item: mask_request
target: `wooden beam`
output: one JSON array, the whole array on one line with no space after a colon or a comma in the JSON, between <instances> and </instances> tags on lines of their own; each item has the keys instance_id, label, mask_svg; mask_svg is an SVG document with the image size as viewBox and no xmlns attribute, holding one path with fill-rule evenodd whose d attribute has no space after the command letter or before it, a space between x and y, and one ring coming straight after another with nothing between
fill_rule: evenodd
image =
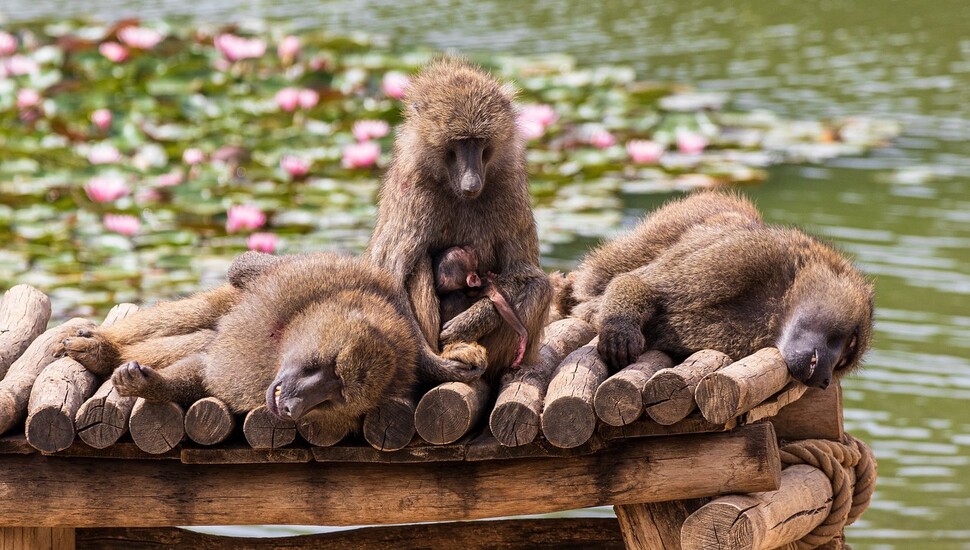
<instances>
[{"instance_id":1,"label":"wooden beam","mask_svg":"<svg viewBox=\"0 0 970 550\"><path fill-rule=\"evenodd\" d=\"M785 362L777 348L763 348L755 353L704 377L698 384L695 391L695 400L704 417L712 423L723 423L750 410L781 390L792 380Z\"/></svg>"},{"instance_id":2,"label":"wooden beam","mask_svg":"<svg viewBox=\"0 0 970 550\"><path fill-rule=\"evenodd\" d=\"M0 550L75 550L75 530L71 528L25 527L0 527Z\"/></svg>"},{"instance_id":3,"label":"wooden beam","mask_svg":"<svg viewBox=\"0 0 970 550\"><path fill-rule=\"evenodd\" d=\"M71 357L62 357L46 367L37 378L33 386L28 403L28 413L25 425L25 429L28 442L42 452L54 452L64 450L71 445L75 437L75 417L83 402L94 393L97 387L97 377Z\"/></svg>"},{"instance_id":4,"label":"wooden beam","mask_svg":"<svg viewBox=\"0 0 970 550\"><path fill-rule=\"evenodd\" d=\"M691 355L682 363L674 367L659 371L645 385L642 398L648 415L658 423L668 425L678 422L696 409L694 393L697 385L704 377L728 365L733 361L724 353L714 350L701 350Z\"/></svg>"},{"instance_id":5,"label":"wooden beam","mask_svg":"<svg viewBox=\"0 0 970 550\"><path fill-rule=\"evenodd\" d=\"M377 408L367 413L364 418L362 429L365 440L375 449L382 451L395 451L403 448L411 442L416 432L415 419L416 399L412 396L394 396L384 399Z\"/></svg>"},{"instance_id":6,"label":"wooden beam","mask_svg":"<svg viewBox=\"0 0 970 550\"><path fill-rule=\"evenodd\" d=\"M614 507L625 545L627 550L681 550L681 528L684 521L691 513L684 501L672 501L659 503L620 505Z\"/></svg>"},{"instance_id":7,"label":"wooden beam","mask_svg":"<svg viewBox=\"0 0 970 550\"><path fill-rule=\"evenodd\" d=\"M420 399L415 410L414 422L417 433L427 442L438 445L453 443L469 432L483 416L489 400L491 388L485 380L479 379L468 383L460 382L446 382L430 390Z\"/></svg>"},{"instance_id":8,"label":"wooden beam","mask_svg":"<svg viewBox=\"0 0 970 550\"><path fill-rule=\"evenodd\" d=\"M842 390L839 382L835 382L826 389L808 388L802 397L781 409L775 416L769 419L774 426L779 438L788 440L811 439L820 439L841 440L844 434L843 423Z\"/></svg>"},{"instance_id":9,"label":"wooden beam","mask_svg":"<svg viewBox=\"0 0 970 550\"><path fill-rule=\"evenodd\" d=\"M596 390L609 374L608 368L597 352L598 337L569 354L555 370L546 393L541 418L542 433L549 442L559 447L568 448L579 446L589 440L595 430L597 419L594 409L593 401Z\"/></svg>"},{"instance_id":10,"label":"wooden beam","mask_svg":"<svg viewBox=\"0 0 970 550\"><path fill-rule=\"evenodd\" d=\"M607 451L587 456L448 464L322 464L188 465L172 461L65 459L35 455L9 455L0 460L0 519L7 526L79 527L265 524L303 524L352 525L464 520L561 511L593 506L667 501L729 493L767 490L778 487L780 464L775 434L769 423L759 423L726 433L654 438L618 442Z\"/></svg>"}]
</instances>

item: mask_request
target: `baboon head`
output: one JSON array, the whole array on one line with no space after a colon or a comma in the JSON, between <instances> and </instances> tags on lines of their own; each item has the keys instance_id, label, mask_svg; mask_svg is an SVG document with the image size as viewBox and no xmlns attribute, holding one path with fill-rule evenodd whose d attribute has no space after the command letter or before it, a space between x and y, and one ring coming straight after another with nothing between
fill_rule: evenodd
<instances>
[{"instance_id":1,"label":"baboon head","mask_svg":"<svg viewBox=\"0 0 970 550\"><path fill-rule=\"evenodd\" d=\"M838 262L810 263L800 270L788 297L788 319L784 322L777 344L793 377L809 386L827 388L833 376L839 377L859 366L862 356L869 346L873 321L873 287L846 259L840 257Z\"/></svg>"},{"instance_id":2,"label":"baboon head","mask_svg":"<svg viewBox=\"0 0 970 550\"><path fill-rule=\"evenodd\" d=\"M437 293L446 293L468 288L477 288L482 286L481 278L478 274L478 257L473 247L467 245L452 247L447 249L436 256L433 263L433 268L435 285Z\"/></svg>"},{"instance_id":3,"label":"baboon head","mask_svg":"<svg viewBox=\"0 0 970 550\"><path fill-rule=\"evenodd\" d=\"M460 199L471 200L480 196L490 182L489 175L501 171L502 165L515 161L521 154L523 145L518 135L513 104L514 90L509 86L503 86L483 70L463 59L452 57L442 57L433 61L418 74L406 92L405 120L400 139L407 154L417 159L423 173L441 184L446 184Z\"/></svg>"}]
</instances>

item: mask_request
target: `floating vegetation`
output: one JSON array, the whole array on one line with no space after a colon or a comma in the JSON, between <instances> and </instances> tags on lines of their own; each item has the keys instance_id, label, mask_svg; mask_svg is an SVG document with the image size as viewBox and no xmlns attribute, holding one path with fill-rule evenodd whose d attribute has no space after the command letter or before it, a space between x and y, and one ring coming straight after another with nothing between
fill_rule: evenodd
<instances>
[{"instance_id":1,"label":"floating vegetation","mask_svg":"<svg viewBox=\"0 0 970 550\"><path fill-rule=\"evenodd\" d=\"M195 289L221 277L232 256L248 248L284 252L327 249L362 250L372 227L381 173L386 166L408 76L434 55L430 50L400 51L379 38L310 32L290 33L284 25L213 26L181 20L104 24L79 21L21 24L0 31L0 159L0 287L24 281L51 293L58 314L90 314L116 302L166 296ZM764 112L732 112L724 94L697 93L679 86L641 81L626 67L578 68L568 56L502 57L476 60L520 88L520 129L528 139L528 167L543 246L606 234L620 222L621 193L649 193L764 180L764 167L780 162L815 162L839 155L858 155L898 134L894 123L872 120L792 121Z\"/></svg>"}]
</instances>

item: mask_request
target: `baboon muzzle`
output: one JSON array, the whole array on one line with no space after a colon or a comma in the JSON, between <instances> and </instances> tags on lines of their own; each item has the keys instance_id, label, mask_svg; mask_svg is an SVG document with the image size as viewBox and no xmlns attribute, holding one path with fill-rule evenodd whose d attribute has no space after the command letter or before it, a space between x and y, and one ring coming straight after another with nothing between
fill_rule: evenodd
<instances>
[{"instance_id":1,"label":"baboon muzzle","mask_svg":"<svg viewBox=\"0 0 970 550\"><path fill-rule=\"evenodd\" d=\"M458 187L463 197L468 198L475 198L479 196L484 186L484 170L483 155L484 143L480 140L463 140L457 144L455 151L458 182Z\"/></svg>"}]
</instances>

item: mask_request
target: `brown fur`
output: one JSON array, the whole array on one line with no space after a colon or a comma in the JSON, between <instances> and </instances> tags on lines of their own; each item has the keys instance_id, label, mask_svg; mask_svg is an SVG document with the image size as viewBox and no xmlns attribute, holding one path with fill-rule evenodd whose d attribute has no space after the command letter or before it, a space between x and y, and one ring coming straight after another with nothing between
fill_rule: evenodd
<instances>
[{"instance_id":1,"label":"brown fur","mask_svg":"<svg viewBox=\"0 0 970 550\"><path fill-rule=\"evenodd\" d=\"M557 304L578 303L572 313L595 323L600 330L599 351L615 369L629 363L648 346L681 359L700 349L711 348L720 350L737 359L766 346L778 346L795 375L820 386L829 383L824 374L795 373L804 360L806 337L814 337L808 350L824 351L825 340L830 340L836 377L857 367L871 339L873 290L870 284L842 253L796 229L763 225L755 208L746 200L728 194L707 191L667 205L656 211L629 233L590 252L571 277L571 295L557 297Z\"/></svg>"},{"instance_id":2,"label":"brown fur","mask_svg":"<svg viewBox=\"0 0 970 550\"><path fill-rule=\"evenodd\" d=\"M512 93L479 68L460 59L444 58L434 61L415 78L407 93L405 119L399 128L394 146L394 159L380 191L378 222L366 252L375 263L389 270L405 289L426 340L435 347L439 342L439 301L434 288L431 257L454 245L472 245L478 252L481 271L498 273L498 282L529 331L529 345L525 355L526 363L534 359L547 315L552 288L539 266L539 246L530 201L525 165L524 142L517 129ZM440 342L447 346L462 342L481 342L488 351L489 377L497 377L514 360L519 336L500 320L493 304L485 297L443 326ZM482 189L473 199L462 195L454 174L454 151L470 142L482 146Z\"/></svg>"}]
</instances>

